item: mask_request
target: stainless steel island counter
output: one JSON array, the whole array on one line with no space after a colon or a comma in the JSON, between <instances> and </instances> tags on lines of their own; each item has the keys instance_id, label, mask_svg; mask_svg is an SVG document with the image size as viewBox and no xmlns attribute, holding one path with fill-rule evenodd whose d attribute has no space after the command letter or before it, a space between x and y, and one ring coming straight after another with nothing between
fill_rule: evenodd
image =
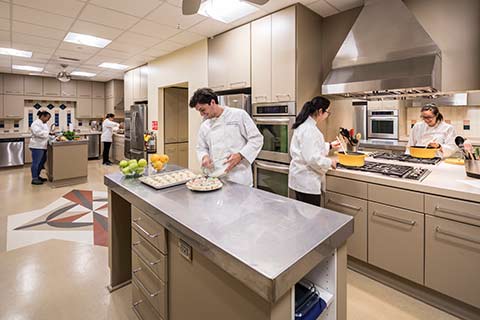
<instances>
[{"instance_id":1,"label":"stainless steel island counter","mask_svg":"<svg viewBox=\"0 0 480 320\"><path fill-rule=\"evenodd\" d=\"M170 278L171 272L179 268L170 265L173 260L170 240L174 239L180 251L194 260L198 256L207 259L212 268L220 270L236 281L253 296L271 306L281 303L288 294L288 315L279 319L291 319L293 314L290 304L292 289L297 282L312 272L311 279L324 277L328 267L345 269L347 265L343 261L345 240L353 233L353 218L330 210L316 207L270 193L228 182L221 190L205 193L192 192L183 185L159 191L154 190L134 179L125 179L120 173L105 175L105 183L109 189L109 201L111 237L110 248L111 288L118 287L130 279L130 269L125 268L126 261L130 259L130 223L135 230L139 227L134 211L139 211L154 222L163 227L168 235L168 255L168 277L164 282L168 282L170 301L166 305L175 310L172 292L175 280ZM344 303L342 296L347 288L344 279L339 279L338 288L331 286L332 295L338 298L337 308ZM345 270L330 270L332 278L330 282L337 283L337 274L344 274ZM151 232L143 229L145 238L156 236ZM175 319L173 312L169 316L164 318ZM344 318L340 315L331 318ZM278 319L273 316L265 319Z\"/></svg>"}]
</instances>

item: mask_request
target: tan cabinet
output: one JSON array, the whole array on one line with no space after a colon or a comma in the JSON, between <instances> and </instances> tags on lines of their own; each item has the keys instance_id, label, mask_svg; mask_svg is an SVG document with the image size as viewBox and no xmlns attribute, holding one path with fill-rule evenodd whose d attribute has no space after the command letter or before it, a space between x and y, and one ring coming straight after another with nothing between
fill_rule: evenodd
<instances>
[{"instance_id":1,"label":"tan cabinet","mask_svg":"<svg viewBox=\"0 0 480 320\"><path fill-rule=\"evenodd\" d=\"M134 100L133 97L133 70L126 72L124 76L124 104L125 110L130 110L130 106L133 105Z\"/></svg>"},{"instance_id":2,"label":"tan cabinet","mask_svg":"<svg viewBox=\"0 0 480 320\"><path fill-rule=\"evenodd\" d=\"M114 81L112 80L105 84L105 98L113 98L114 90Z\"/></svg>"},{"instance_id":3,"label":"tan cabinet","mask_svg":"<svg viewBox=\"0 0 480 320\"><path fill-rule=\"evenodd\" d=\"M4 74L4 80L3 78L4 88L4 94L9 95L24 95L24 77L23 75L11 74Z\"/></svg>"},{"instance_id":4,"label":"tan cabinet","mask_svg":"<svg viewBox=\"0 0 480 320\"><path fill-rule=\"evenodd\" d=\"M178 165L179 165L185 168L188 168L189 157L188 148L188 143L179 143L178 146Z\"/></svg>"},{"instance_id":5,"label":"tan cabinet","mask_svg":"<svg viewBox=\"0 0 480 320\"><path fill-rule=\"evenodd\" d=\"M140 285L135 282L137 281L132 281L132 306L134 311L140 320L156 320L161 319L159 314L155 311L153 307L148 300L147 295L143 293L140 289Z\"/></svg>"},{"instance_id":6,"label":"tan cabinet","mask_svg":"<svg viewBox=\"0 0 480 320\"><path fill-rule=\"evenodd\" d=\"M368 237L367 228L367 211L368 205L367 201L327 191L325 194L325 207L332 210L353 216L354 220L354 233L347 241L347 245L348 255L352 256L363 261L367 262L367 241Z\"/></svg>"},{"instance_id":7,"label":"tan cabinet","mask_svg":"<svg viewBox=\"0 0 480 320\"><path fill-rule=\"evenodd\" d=\"M0 94L4 94L4 75L2 74L0 74Z\"/></svg>"},{"instance_id":8,"label":"tan cabinet","mask_svg":"<svg viewBox=\"0 0 480 320\"><path fill-rule=\"evenodd\" d=\"M139 68L137 68L133 70L133 99L134 101L138 101L141 100L141 69Z\"/></svg>"},{"instance_id":9,"label":"tan cabinet","mask_svg":"<svg viewBox=\"0 0 480 320\"><path fill-rule=\"evenodd\" d=\"M76 118L91 118L92 116L92 99L88 98L89 99L80 98L78 100L77 98L76 109Z\"/></svg>"},{"instance_id":10,"label":"tan cabinet","mask_svg":"<svg viewBox=\"0 0 480 320\"><path fill-rule=\"evenodd\" d=\"M251 22L251 32L252 38L251 57L252 69L251 67L252 90L252 103L267 102L272 101L272 20L272 16L269 15L265 17Z\"/></svg>"},{"instance_id":11,"label":"tan cabinet","mask_svg":"<svg viewBox=\"0 0 480 320\"><path fill-rule=\"evenodd\" d=\"M32 163L32 156L31 151L29 147L29 144L31 139L30 137L26 137L24 141L24 160L25 164Z\"/></svg>"},{"instance_id":12,"label":"tan cabinet","mask_svg":"<svg viewBox=\"0 0 480 320\"><path fill-rule=\"evenodd\" d=\"M67 82L61 82L61 96L64 97L77 97L77 84L76 80L71 80Z\"/></svg>"},{"instance_id":13,"label":"tan cabinet","mask_svg":"<svg viewBox=\"0 0 480 320\"><path fill-rule=\"evenodd\" d=\"M227 76L227 59L225 58L227 54L227 43L225 34L222 34L208 40L208 80L209 86L212 90L217 91L226 90Z\"/></svg>"},{"instance_id":14,"label":"tan cabinet","mask_svg":"<svg viewBox=\"0 0 480 320\"><path fill-rule=\"evenodd\" d=\"M51 97L51 96L55 97L59 97L61 94L61 88L60 81L54 78L43 78L43 95Z\"/></svg>"},{"instance_id":15,"label":"tan cabinet","mask_svg":"<svg viewBox=\"0 0 480 320\"><path fill-rule=\"evenodd\" d=\"M480 278L478 275L480 268L480 228L475 226L426 215L425 240L425 285L440 292L474 306L480 309Z\"/></svg>"},{"instance_id":16,"label":"tan cabinet","mask_svg":"<svg viewBox=\"0 0 480 320\"><path fill-rule=\"evenodd\" d=\"M77 81L77 94L78 98L92 98L92 82L88 81L79 81L81 80Z\"/></svg>"},{"instance_id":17,"label":"tan cabinet","mask_svg":"<svg viewBox=\"0 0 480 320\"><path fill-rule=\"evenodd\" d=\"M188 95L188 91L189 90L185 89L185 94L180 96L178 100L178 141L181 142L185 142L189 141L189 133L188 124L189 114Z\"/></svg>"},{"instance_id":18,"label":"tan cabinet","mask_svg":"<svg viewBox=\"0 0 480 320\"><path fill-rule=\"evenodd\" d=\"M166 88L164 91L164 143L174 143L179 142L178 137L178 122L179 118L178 105L178 90L174 88Z\"/></svg>"},{"instance_id":19,"label":"tan cabinet","mask_svg":"<svg viewBox=\"0 0 480 320\"><path fill-rule=\"evenodd\" d=\"M104 99L105 97L105 84L102 82L92 82L92 98L97 99Z\"/></svg>"},{"instance_id":20,"label":"tan cabinet","mask_svg":"<svg viewBox=\"0 0 480 320\"><path fill-rule=\"evenodd\" d=\"M125 158L124 153L124 147L125 149L124 141L124 137L116 134L113 135L112 153L112 157L114 161L114 162L118 162L124 159Z\"/></svg>"},{"instance_id":21,"label":"tan cabinet","mask_svg":"<svg viewBox=\"0 0 480 320\"><path fill-rule=\"evenodd\" d=\"M165 144L164 147L164 153L168 155L169 157L169 163L179 165L178 145L177 143L172 143L174 144Z\"/></svg>"},{"instance_id":22,"label":"tan cabinet","mask_svg":"<svg viewBox=\"0 0 480 320\"><path fill-rule=\"evenodd\" d=\"M42 77L36 76L25 76L24 81L24 87L25 95L32 96L42 96L43 92L43 81Z\"/></svg>"},{"instance_id":23,"label":"tan cabinet","mask_svg":"<svg viewBox=\"0 0 480 320\"><path fill-rule=\"evenodd\" d=\"M368 184L368 199L373 201L420 212L424 212L424 195L423 193L396 188L383 186L374 184Z\"/></svg>"},{"instance_id":24,"label":"tan cabinet","mask_svg":"<svg viewBox=\"0 0 480 320\"><path fill-rule=\"evenodd\" d=\"M453 199L437 196L429 195L425 195L425 213L449 219L467 223L475 225L480 226L480 203L476 203L467 201Z\"/></svg>"},{"instance_id":25,"label":"tan cabinet","mask_svg":"<svg viewBox=\"0 0 480 320\"><path fill-rule=\"evenodd\" d=\"M105 114L105 99L92 99L92 117L95 118L104 118Z\"/></svg>"},{"instance_id":26,"label":"tan cabinet","mask_svg":"<svg viewBox=\"0 0 480 320\"><path fill-rule=\"evenodd\" d=\"M420 284L424 283L424 215L411 211L372 202L368 202L368 262L378 267Z\"/></svg>"},{"instance_id":27,"label":"tan cabinet","mask_svg":"<svg viewBox=\"0 0 480 320\"><path fill-rule=\"evenodd\" d=\"M2 94L0 94L0 119L4 117L4 95Z\"/></svg>"},{"instance_id":28,"label":"tan cabinet","mask_svg":"<svg viewBox=\"0 0 480 320\"><path fill-rule=\"evenodd\" d=\"M114 98L112 97L110 98L106 98L105 101L105 114L111 113L115 113L114 106Z\"/></svg>"},{"instance_id":29,"label":"tan cabinet","mask_svg":"<svg viewBox=\"0 0 480 320\"><path fill-rule=\"evenodd\" d=\"M156 222L146 214L137 208L132 205L132 228L136 231L145 239L158 250L163 254L167 254L166 231L163 226Z\"/></svg>"},{"instance_id":30,"label":"tan cabinet","mask_svg":"<svg viewBox=\"0 0 480 320\"><path fill-rule=\"evenodd\" d=\"M351 196L363 199L367 199L368 184L364 182L348 179L330 176L327 176L326 181L326 186L327 190L342 194Z\"/></svg>"},{"instance_id":31,"label":"tan cabinet","mask_svg":"<svg viewBox=\"0 0 480 320\"><path fill-rule=\"evenodd\" d=\"M140 68L140 85L139 96L139 100L144 101L148 100L148 67L149 66L145 65L141 67Z\"/></svg>"},{"instance_id":32,"label":"tan cabinet","mask_svg":"<svg viewBox=\"0 0 480 320\"><path fill-rule=\"evenodd\" d=\"M11 118L12 119L19 119L24 118L24 107L25 105L24 100L24 96L8 95L4 95L4 99L3 100L4 104L3 109L4 109L3 113L3 117L7 119Z\"/></svg>"}]
</instances>

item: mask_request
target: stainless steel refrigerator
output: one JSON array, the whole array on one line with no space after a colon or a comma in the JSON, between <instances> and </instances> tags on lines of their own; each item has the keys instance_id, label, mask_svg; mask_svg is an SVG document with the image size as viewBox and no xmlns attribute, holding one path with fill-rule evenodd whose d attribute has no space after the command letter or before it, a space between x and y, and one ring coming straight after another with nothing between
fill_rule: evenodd
<instances>
[{"instance_id":1,"label":"stainless steel refrigerator","mask_svg":"<svg viewBox=\"0 0 480 320\"><path fill-rule=\"evenodd\" d=\"M145 158L144 137L144 133L148 130L147 113L147 104L136 104L131 106L130 113L130 159L138 159Z\"/></svg>"}]
</instances>

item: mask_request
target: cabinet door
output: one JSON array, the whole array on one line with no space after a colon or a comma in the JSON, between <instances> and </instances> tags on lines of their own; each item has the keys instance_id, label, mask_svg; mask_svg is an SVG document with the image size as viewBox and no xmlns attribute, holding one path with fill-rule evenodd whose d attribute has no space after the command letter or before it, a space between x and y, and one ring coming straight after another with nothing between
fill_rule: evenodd
<instances>
[{"instance_id":1,"label":"cabinet door","mask_svg":"<svg viewBox=\"0 0 480 320\"><path fill-rule=\"evenodd\" d=\"M77 85L76 80L69 80L71 81L61 83L61 96L64 97L77 97Z\"/></svg>"},{"instance_id":2,"label":"cabinet door","mask_svg":"<svg viewBox=\"0 0 480 320\"><path fill-rule=\"evenodd\" d=\"M78 98L91 98L92 96L92 82L88 81L79 81L81 80L77 81L77 94Z\"/></svg>"},{"instance_id":3,"label":"cabinet door","mask_svg":"<svg viewBox=\"0 0 480 320\"><path fill-rule=\"evenodd\" d=\"M136 101L140 101L141 99L141 68L137 68L133 70L133 100Z\"/></svg>"},{"instance_id":4,"label":"cabinet door","mask_svg":"<svg viewBox=\"0 0 480 320\"><path fill-rule=\"evenodd\" d=\"M41 77L37 76L25 76L24 81L24 83L25 95L32 96L42 96L43 92L43 81Z\"/></svg>"},{"instance_id":5,"label":"cabinet door","mask_svg":"<svg viewBox=\"0 0 480 320\"><path fill-rule=\"evenodd\" d=\"M290 7L272 14L272 97L274 101L295 101L296 71L296 42L295 7Z\"/></svg>"},{"instance_id":6,"label":"cabinet door","mask_svg":"<svg viewBox=\"0 0 480 320\"><path fill-rule=\"evenodd\" d=\"M179 120L178 103L178 93L177 89L173 88L166 88L164 91L164 139L165 143L174 143L179 142L178 137L178 124Z\"/></svg>"},{"instance_id":7,"label":"cabinet door","mask_svg":"<svg viewBox=\"0 0 480 320\"><path fill-rule=\"evenodd\" d=\"M148 100L148 66L146 65L141 67L140 68L140 100L144 101L147 100Z\"/></svg>"},{"instance_id":8,"label":"cabinet door","mask_svg":"<svg viewBox=\"0 0 480 320\"><path fill-rule=\"evenodd\" d=\"M113 98L114 92L114 80L111 80L105 84L105 97L108 98Z\"/></svg>"},{"instance_id":9,"label":"cabinet door","mask_svg":"<svg viewBox=\"0 0 480 320\"><path fill-rule=\"evenodd\" d=\"M29 147L29 145L31 138L27 137L25 138L24 147L24 162L27 163L32 163L32 156L31 151Z\"/></svg>"},{"instance_id":10,"label":"cabinet door","mask_svg":"<svg viewBox=\"0 0 480 320\"><path fill-rule=\"evenodd\" d=\"M251 35L250 24L246 24L236 28L226 33L227 39L227 48L228 54L226 55L227 63L227 83L228 89L232 89L250 87L251 52L250 48L251 44L250 34Z\"/></svg>"},{"instance_id":11,"label":"cabinet door","mask_svg":"<svg viewBox=\"0 0 480 320\"><path fill-rule=\"evenodd\" d=\"M113 97L109 98L106 98L105 101L105 114L110 113L115 113L114 106L114 101Z\"/></svg>"},{"instance_id":12,"label":"cabinet door","mask_svg":"<svg viewBox=\"0 0 480 320\"><path fill-rule=\"evenodd\" d=\"M24 76L20 75L12 74L4 74L4 94L9 95L24 95Z\"/></svg>"},{"instance_id":13,"label":"cabinet door","mask_svg":"<svg viewBox=\"0 0 480 320\"><path fill-rule=\"evenodd\" d=\"M178 144L178 163L181 167L188 168L188 143L182 143Z\"/></svg>"},{"instance_id":14,"label":"cabinet door","mask_svg":"<svg viewBox=\"0 0 480 320\"><path fill-rule=\"evenodd\" d=\"M2 74L0 74L0 94L4 94L4 75Z\"/></svg>"},{"instance_id":15,"label":"cabinet door","mask_svg":"<svg viewBox=\"0 0 480 320\"><path fill-rule=\"evenodd\" d=\"M91 118L92 116L92 99L88 99L81 98L77 99L76 108L76 118Z\"/></svg>"},{"instance_id":16,"label":"cabinet door","mask_svg":"<svg viewBox=\"0 0 480 320\"><path fill-rule=\"evenodd\" d=\"M209 86L212 90L216 91L225 90L227 87L227 57L227 37L225 33L208 40L208 78Z\"/></svg>"},{"instance_id":17,"label":"cabinet door","mask_svg":"<svg viewBox=\"0 0 480 320\"><path fill-rule=\"evenodd\" d=\"M480 309L480 278L478 275L480 268L480 227L465 224L427 215L426 217L425 282L426 286L474 306Z\"/></svg>"},{"instance_id":18,"label":"cabinet door","mask_svg":"<svg viewBox=\"0 0 480 320\"><path fill-rule=\"evenodd\" d=\"M130 107L133 103L133 71L129 71L125 73L124 78L124 92L125 110L130 110Z\"/></svg>"},{"instance_id":19,"label":"cabinet door","mask_svg":"<svg viewBox=\"0 0 480 320\"><path fill-rule=\"evenodd\" d=\"M11 118L16 119L23 118L24 116L24 96L8 95L4 95L4 118Z\"/></svg>"},{"instance_id":20,"label":"cabinet door","mask_svg":"<svg viewBox=\"0 0 480 320\"><path fill-rule=\"evenodd\" d=\"M105 97L105 86L103 82L92 82L92 94L94 99L104 99Z\"/></svg>"},{"instance_id":21,"label":"cabinet door","mask_svg":"<svg viewBox=\"0 0 480 320\"><path fill-rule=\"evenodd\" d=\"M188 89L177 89L181 91L178 97L178 112L177 110L178 116L178 134L177 134L179 142L185 142L189 140L188 133L188 117L189 113L188 96Z\"/></svg>"},{"instance_id":22,"label":"cabinet door","mask_svg":"<svg viewBox=\"0 0 480 320\"><path fill-rule=\"evenodd\" d=\"M4 95L2 94L0 94L0 118L1 120L4 116Z\"/></svg>"},{"instance_id":23,"label":"cabinet door","mask_svg":"<svg viewBox=\"0 0 480 320\"><path fill-rule=\"evenodd\" d=\"M252 44L251 51L252 65L251 69L252 87L252 103L265 102L272 101L272 49L271 45L272 25L272 19L271 14L261 19L251 22L251 28Z\"/></svg>"},{"instance_id":24,"label":"cabinet door","mask_svg":"<svg viewBox=\"0 0 480 320\"><path fill-rule=\"evenodd\" d=\"M368 201L331 192L325 192L325 207L329 209L353 216L354 220L354 233L347 241L347 245L348 255L352 256L363 261L367 262L367 215Z\"/></svg>"},{"instance_id":25,"label":"cabinet door","mask_svg":"<svg viewBox=\"0 0 480 320\"><path fill-rule=\"evenodd\" d=\"M95 118L103 118L105 115L105 99L92 99L92 117Z\"/></svg>"},{"instance_id":26,"label":"cabinet door","mask_svg":"<svg viewBox=\"0 0 480 320\"><path fill-rule=\"evenodd\" d=\"M463 222L475 225L480 226L480 203L465 201L443 197L431 195L426 194L425 197L425 213L453 220L460 222Z\"/></svg>"},{"instance_id":27,"label":"cabinet door","mask_svg":"<svg viewBox=\"0 0 480 320\"><path fill-rule=\"evenodd\" d=\"M368 205L368 262L373 265L420 284L424 283L424 215L412 211L396 208L390 206L369 202Z\"/></svg>"},{"instance_id":28,"label":"cabinet door","mask_svg":"<svg viewBox=\"0 0 480 320\"><path fill-rule=\"evenodd\" d=\"M165 144L164 147L164 153L169 156L169 163L179 165L178 148L178 144L174 143L172 144Z\"/></svg>"},{"instance_id":29,"label":"cabinet door","mask_svg":"<svg viewBox=\"0 0 480 320\"><path fill-rule=\"evenodd\" d=\"M61 88L60 81L54 78L43 78L43 95L46 96L52 96L59 97L61 94Z\"/></svg>"}]
</instances>

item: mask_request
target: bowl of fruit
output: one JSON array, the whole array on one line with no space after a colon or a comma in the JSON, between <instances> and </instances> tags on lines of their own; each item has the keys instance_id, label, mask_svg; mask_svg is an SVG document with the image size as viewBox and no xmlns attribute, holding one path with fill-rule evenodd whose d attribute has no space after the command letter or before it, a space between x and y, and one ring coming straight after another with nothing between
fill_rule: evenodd
<instances>
[{"instance_id":1,"label":"bowl of fruit","mask_svg":"<svg viewBox=\"0 0 480 320\"><path fill-rule=\"evenodd\" d=\"M122 174L127 178L133 178L137 177L142 176L144 172L147 165L147 161L144 159L137 160L134 159L130 160L124 160L120 161L119 166Z\"/></svg>"},{"instance_id":2,"label":"bowl of fruit","mask_svg":"<svg viewBox=\"0 0 480 320\"><path fill-rule=\"evenodd\" d=\"M153 168L153 171L157 172L157 173L162 171L166 168L168 161L169 163L169 159L168 155L164 154L152 154L150 159L152 168Z\"/></svg>"}]
</instances>

